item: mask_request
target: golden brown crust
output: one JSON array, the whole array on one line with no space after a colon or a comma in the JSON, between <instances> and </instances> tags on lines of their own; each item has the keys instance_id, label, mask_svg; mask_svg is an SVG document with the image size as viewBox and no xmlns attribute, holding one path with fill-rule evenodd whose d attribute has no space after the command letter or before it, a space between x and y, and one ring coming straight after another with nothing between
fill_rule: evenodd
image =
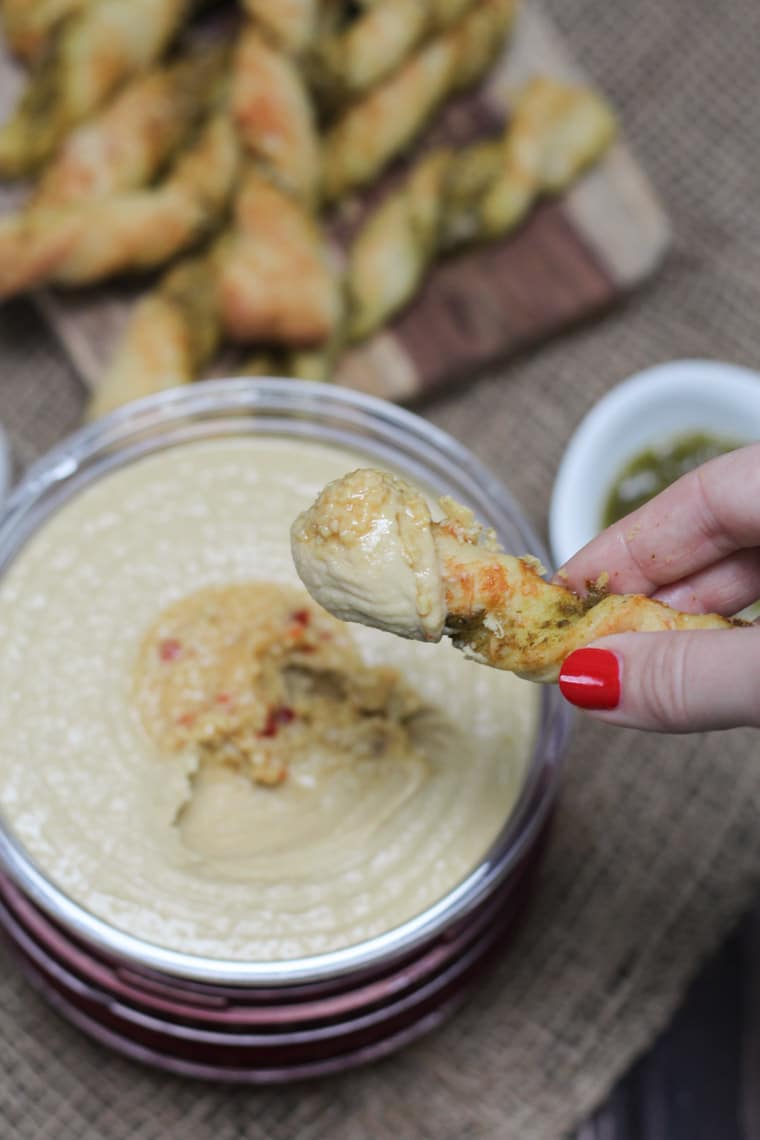
<instances>
[{"instance_id":1,"label":"golden brown crust","mask_svg":"<svg viewBox=\"0 0 760 1140\"><path fill-rule=\"evenodd\" d=\"M321 175L321 152L313 107L303 76L293 61L268 43L252 24L242 34L235 54L231 98L231 114L242 143L250 156L259 162L281 186L308 203L315 202L319 194Z\"/></svg>"},{"instance_id":2,"label":"golden brown crust","mask_svg":"<svg viewBox=\"0 0 760 1140\"><path fill-rule=\"evenodd\" d=\"M305 346L322 343L330 337L340 317L340 301L335 275L331 268L323 234L317 220L292 197L254 170L248 174L237 198L235 231L226 242L221 262L219 281L222 321L229 338L242 342L285 343Z\"/></svg>"},{"instance_id":3,"label":"golden brown crust","mask_svg":"<svg viewBox=\"0 0 760 1140\"><path fill-rule=\"evenodd\" d=\"M587 597L581 597L565 586L546 581L536 560L503 554L493 533L479 526L471 512L450 500L443 500L446 517L432 526L439 554L447 608L446 628L455 646L484 664L514 672L533 681L555 682L562 663L570 653L596 639L615 633L727 628L737 623L715 614L695 615L682 613L643 595L607 594L601 580Z\"/></svg>"},{"instance_id":4,"label":"golden brown crust","mask_svg":"<svg viewBox=\"0 0 760 1140\"><path fill-rule=\"evenodd\" d=\"M227 51L215 50L195 53L170 66L155 68L131 80L104 109L68 135L55 157L44 170L30 200L31 208L73 205L145 185L151 181L190 135L205 111L213 88L219 82Z\"/></svg>"},{"instance_id":5,"label":"golden brown crust","mask_svg":"<svg viewBox=\"0 0 760 1140\"><path fill-rule=\"evenodd\" d=\"M239 152L235 135L227 116L221 112L210 117L193 146L183 153L165 181L156 187L106 197L87 204L34 209L0 219L0 297L6 297L49 281L71 285L96 282L115 274L159 266L208 234L220 222L237 177Z\"/></svg>"}]
</instances>

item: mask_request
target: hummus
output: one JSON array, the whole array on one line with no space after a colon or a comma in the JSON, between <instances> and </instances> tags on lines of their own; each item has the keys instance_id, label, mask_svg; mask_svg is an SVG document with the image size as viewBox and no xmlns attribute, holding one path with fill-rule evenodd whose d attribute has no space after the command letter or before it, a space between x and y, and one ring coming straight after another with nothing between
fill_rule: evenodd
<instances>
[{"instance_id":1,"label":"hummus","mask_svg":"<svg viewBox=\"0 0 760 1140\"><path fill-rule=\"evenodd\" d=\"M378 768L380 777L409 762L425 762L422 754L415 756L416 724L425 712L421 702L393 668L365 665L347 629L292 587L256 582L202 588L165 610L143 640L135 675L135 696L147 733L167 756L186 752L197 779L211 769L245 774L252 782L274 787L290 780L308 786L333 780L338 768L350 769L352 778L365 762ZM178 827L193 809L194 795L178 817Z\"/></svg>"},{"instance_id":2,"label":"hummus","mask_svg":"<svg viewBox=\"0 0 760 1140\"><path fill-rule=\"evenodd\" d=\"M293 779L274 780L272 769L220 764L199 765L198 749L169 745L139 698L140 660L165 615L199 592L259 582L300 590L288 543L290 521L308 506L325 483L365 463L367 457L338 448L287 438L236 438L183 444L118 469L69 499L26 543L0 582L0 806L7 824L41 869L73 899L115 926L152 943L187 953L241 961L279 961L341 948L387 931L440 899L477 866L512 810L532 748L538 710L535 689L508 674L478 668L439 645L405 641L375 630L351 627L352 648L366 668L392 667L412 701L402 718L411 743L375 761L359 749L356 763L325 764L316 753L292 762Z\"/></svg>"},{"instance_id":3,"label":"hummus","mask_svg":"<svg viewBox=\"0 0 760 1140\"><path fill-rule=\"evenodd\" d=\"M370 625L413 640L439 641L442 636L446 611L437 550L433 539L430 510L423 496L408 484L390 474L366 468L329 484L310 508L298 517L291 530L292 552L299 575L312 596L329 612L346 621Z\"/></svg>"}]
</instances>

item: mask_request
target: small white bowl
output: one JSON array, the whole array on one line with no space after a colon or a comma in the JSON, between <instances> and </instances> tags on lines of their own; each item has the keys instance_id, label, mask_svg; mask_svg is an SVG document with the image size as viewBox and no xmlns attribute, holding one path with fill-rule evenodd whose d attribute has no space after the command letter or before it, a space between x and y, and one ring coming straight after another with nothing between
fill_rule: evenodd
<instances>
[{"instance_id":1,"label":"small white bowl","mask_svg":"<svg viewBox=\"0 0 760 1140\"><path fill-rule=\"evenodd\" d=\"M550 543L555 566L561 566L602 529L603 512L611 489L624 468L640 453L683 435L702 431L744 444L760 439L760 373L731 364L705 360L682 360L659 365L638 373L614 388L590 410L570 440L558 470L551 503L549 525Z\"/></svg>"}]
</instances>

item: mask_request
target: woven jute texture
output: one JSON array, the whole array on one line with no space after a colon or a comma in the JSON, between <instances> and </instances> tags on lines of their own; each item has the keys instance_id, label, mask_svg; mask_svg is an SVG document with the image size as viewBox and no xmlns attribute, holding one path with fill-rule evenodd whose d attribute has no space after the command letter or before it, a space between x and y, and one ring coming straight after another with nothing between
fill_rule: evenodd
<instances>
[{"instance_id":1,"label":"woven jute texture","mask_svg":"<svg viewBox=\"0 0 760 1140\"><path fill-rule=\"evenodd\" d=\"M557 823L532 910L511 950L448 1026L401 1054L357 1074L283 1090L227 1089L166 1078L98 1049L46 1008L22 980L12 960L3 956L0 982L0 1135L28 1140L178 1140L423 1138L448 1140L555 1140L571 1131L668 1019L687 981L752 899L760 878L760 760L757 735L744 732L668 739L594 726L577 720ZM571 430L597 397L630 372L668 357L717 356L760 367L760 141L756 108L760 103L760 8L755 0L644 0L627 6L602 0L551 0L550 9L582 61L616 102L636 148L672 213L676 249L656 282L611 315L419 410L469 444L505 479L539 529L544 528L553 474ZM82 391L29 309L15 304L0 313L1 362L0 416L12 429L22 460L76 424Z\"/></svg>"}]
</instances>

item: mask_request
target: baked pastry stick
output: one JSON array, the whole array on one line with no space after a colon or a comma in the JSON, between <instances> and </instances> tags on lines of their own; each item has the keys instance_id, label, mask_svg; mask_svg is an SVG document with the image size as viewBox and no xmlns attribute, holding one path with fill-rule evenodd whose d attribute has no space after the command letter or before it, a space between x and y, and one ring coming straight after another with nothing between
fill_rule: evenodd
<instances>
[{"instance_id":1,"label":"baked pastry stick","mask_svg":"<svg viewBox=\"0 0 760 1140\"><path fill-rule=\"evenodd\" d=\"M483 0L446 32L434 37L414 54L393 74L345 112L327 132L324 148L324 188L326 198L332 201L369 182L411 143L447 96L473 83L487 71L500 51L513 22L516 10L516 0Z\"/></svg>"},{"instance_id":2,"label":"baked pastry stick","mask_svg":"<svg viewBox=\"0 0 760 1140\"><path fill-rule=\"evenodd\" d=\"M219 283L222 323L228 338L239 343L286 344L301 347L321 345L331 336L340 318L341 307L339 286L331 264L326 241L318 220L302 203L275 184L261 170L253 169L245 177L236 198L234 228L225 240L219 268Z\"/></svg>"},{"instance_id":3,"label":"baked pastry stick","mask_svg":"<svg viewBox=\"0 0 760 1140\"><path fill-rule=\"evenodd\" d=\"M428 153L416 163L401 186L390 193L363 224L350 247L346 277L348 304L347 334L349 341L361 340L379 328L414 296L436 255L445 204L445 189L454 155L450 149L439 149Z\"/></svg>"},{"instance_id":4,"label":"baked pastry stick","mask_svg":"<svg viewBox=\"0 0 760 1140\"><path fill-rule=\"evenodd\" d=\"M223 335L223 321L233 319L239 335L243 324L247 341L310 341L318 334L323 342L302 350L280 346L244 366L243 371L256 374L316 376L320 368L326 372L337 346L340 309L340 288L337 274L326 257L317 224L305 209L254 167L242 179L233 221L205 252L177 263L152 291L138 301L114 357L89 407L91 419L137 398L195 380L214 353Z\"/></svg>"},{"instance_id":5,"label":"baked pastry stick","mask_svg":"<svg viewBox=\"0 0 760 1140\"><path fill-rule=\"evenodd\" d=\"M426 154L415 163L402 185L390 193L362 225L350 248L346 281L348 312L346 335L350 341L361 341L382 326L416 294L438 251L443 215L446 205L446 187L455 153L448 149L438 149Z\"/></svg>"},{"instance_id":6,"label":"baked pastry stick","mask_svg":"<svg viewBox=\"0 0 760 1140\"><path fill-rule=\"evenodd\" d=\"M518 11L518 0L478 0L477 4L444 34L443 38L449 47L452 58L452 65L450 93L454 94L470 87L481 79L489 70L501 53L507 37L511 33Z\"/></svg>"},{"instance_id":7,"label":"baked pastry stick","mask_svg":"<svg viewBox=\"0 0 760 1140\"><path fill-rule=\"evenodd\" d=\"M215 48L194 53L169 66L155 68L130 80L107 106L69 134L54 158L44 170L29 203L30 208L65 206L147 185L188 138L207 108L214 88L219 86L228 52L224 49Z\"/></svg>"},{"instance_id":8,"label":"baked pastry stick","mask_svg":"<svg viewBox=\"0 0 760 1140\"><path fill-rule=\"evenodd\" d=\"M170 270L156 288L141 298L136 304L121 342L88 407L88 418L94 419L131 401L193 380L216 351L220 337L216 275L217 246L213 244L209 251L183 260Z\"/></svg>"},{"instance_id":9,"label":"baked pastry stick","mask_svg":"<svg viewBox=\"0 0 760 1140\"><path fill-rule=\"evenodd\" d=\"M350 248L347 276L349 339L365 338L383 324L412 298L437 256L467 243L502 236L517 225L540 196L564 189L605 152L615 133L615 120L606 103L592 90L542 79L531 81L518 96L512 116L502 139L476 143L459 150L434 151L418 160L400 185L392 191L363 224Z\"/></svg>"},{"instance_id":10,"label":"baked pastry stick","mask_svg":"<svg viewBox=\"0 0 760 1140\"><path fill-rule=\"evenodd\" d=\"M438 238L439 250L443 252L457 248L477 240L479 229L478 209L487 191L502 173L504 146L514 118L514 113L501 137L479 140L458 150L449 168L446 186L446 208L442 215L442 223Z\"/></svg>"},{"instance_id":11,"label":"baked pastry stick","mask_svg":"<svg viewBox=\"0 0 760 1140\"><path fill-rule=\"evenodd\" d=\"M66 17L83 9L90 0L2 0L0 7L0 16L3 33L12 52L21 59L30 62L39 59L49 43L50 37L60 22Z\"/></svg>"},{"instance_id":12,"label":"baked pastry stick","mask_svg":"<svg viewBox=\"0 0 760 1140\"><path fill-rule=\"evenodd\" d=\"M262 29L277 47L291 55L300 55L313 45L319 26L320 7L335 0L241 0L244 11L260 25Z\"/></svg>"},{"instance_id":13,"label":"baked pastry stick","mask_svg":"<svg viewBox=\"0 0 760 1140\"><path fill-rule=\"evenodd\" d=\"M17 177L31 173L50 157L67 132L103 104L112 93L128 79L154 64L179 29L190 7L191 0L99 0L88 4L61 25L48 53L34 70L18 106L10 119L0 130L0 176Z\"/></svg>"},{"instance_id":14,"label":"baked pastry stick","mask_svg":"<svg viewBox=\"0 0 760 1140\"><path fill-rule=\"evenodd\" d=\"M230 102L231 114L242 144L250 157L267 170L275 181L305 202L312 203L318 198L321 178L321 152L312 102L300 70L289 57L268 42L251 22L242 33L234 55Z\"/></svg>"},{"instance_id":15,"label":"baked pastry stick","mask_svg":"<svg viewBox=\"0 0 760 1140\"><path fill-rule=\"evenodd\" d=\"M536 78L526 86L517 102L512 123L505 137L501 171L489 187L476 213L478 234L487 237L501 236L520 222L539 195L560 193L610 145L617 131L616 119L608 104L598 95L588 89L560 84L546 78Z\"/></svg>"},{"instance_id":16,"label":"baked pastry stick","mask_svg":"<svg viewBox=\"0 0 760 1140\"><path fill-rule=\"evenodd\" d=\"M315 164L298 145L310 128L308 103L290 62L250 28L242 39L234 60L232 90L235 118L226 127L247 154L247 173L239 180L233 219L207 252L177 264L152 292L138 301L113 360L88 410L95 417L138 397L195 379L213 354L221 338L225 319L245 341L284 337L308 344L330 337L340 303L339 285L327 260L317 222L295 193L308 200L315 192ZM293 186L292 195L271 179Z\"/></svg>"},{"instance_id":17,"label":"baked pastry stick","mask_svg":"<svg viewBox=\"0 0 760 1140\"><path fill-rule=\"evenodd\" d=\"M201 240L220 223L237 179L239 152L237 136L225 110L215 112L200 130L196 142L181 155L165 181L156 187L108 196L82 205L33 209L0 220L0 298L5 298L48 282L68 286L98 282L116 274L154 269Z\"/></svg>"},{"instance_id":18,"label":"baked pastry stick","mask_svg":"<svg viewBox=\"0 0 760 1140\"><path fill-rule=\"evenodd\" d=\"M243 341L290 338L309 345L330 337L340 304L339 286L327 258L318 224L300 198L310 200L315 193L318 169L310 146L311 112L306 94L291 62L250 27L243 35L234 59L231 99L233 114L229 125L244 152L247 170L238 183L233 219L207 252L179 263L154 290L137 303L112 362L90 406L90 416L97 416L140 396L195 379L212 356L221 338L225 319ZM308 355L322 351L315 345Z\"/></svg>"},{"instance_id":19,"label":"baked pastry stick","mask_svg":"<svg viewBox=\"0 0 760 1140\"><path fill-rule=\"evenodd\" d=\"M448 498L440 500L441 518L434 522L426 499L402 479L374 470L358 470L326 486L313 505L292 524L291 536L294 561L304 585L319 604L339 618L384 629L407 638L436 642L445 635L473 660L540 682L556 682L563 661L571 652L600 637L619 632L726 628L736 623L719 616L684 614L646 596L605 593L601 582L584 598L563 586L546 582L536 558L505 555L494 532L477 523L471 511Z\"/></svg>"},{"instance_id":20,"label":"baked pastry stick","mask_svg":"<svg viewBox=\"0 0 760 1140\"><path fill-rule=\"evenodd\" d=\"M474 6L477 0L377 0L349 24L317 44L312 65L312 74L317 89L329 104L355 98L384 79L401 65L411 52L431 36L447 28Z\"/></svg>"}]
</instances>

